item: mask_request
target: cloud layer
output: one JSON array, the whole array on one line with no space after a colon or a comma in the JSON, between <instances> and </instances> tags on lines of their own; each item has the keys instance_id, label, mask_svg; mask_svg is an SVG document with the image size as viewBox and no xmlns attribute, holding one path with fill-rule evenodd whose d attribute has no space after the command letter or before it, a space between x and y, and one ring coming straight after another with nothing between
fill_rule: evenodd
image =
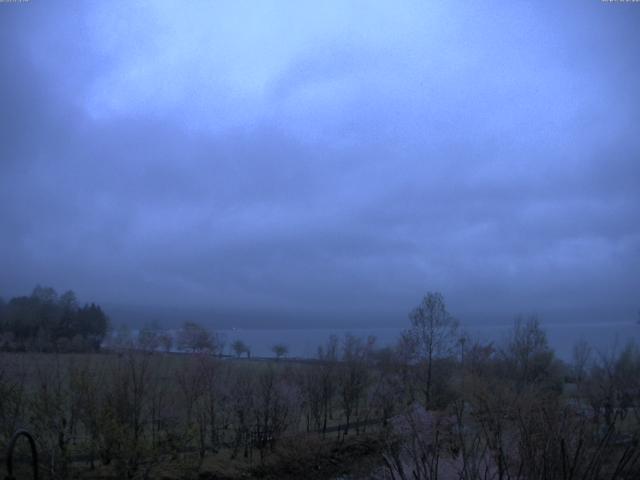
<instances>
[{"instance_id":1,"label":"cloud layer","mask_svg":"<svg viewBox=\"0 0 640 480\"><path fill-rule=\"evenodd\" d=\"M36 2L0 5L0 220L0 290L5 297L30 290L36 282L77 290L80 297L110 303L243 311L258 325L261 311L280 312L298 326L320 322L404 322L406 313L426 290L443 290L454 312L470 318L533 311L553 317L593 315L618 319L635 313L640 282L640 54L640 8L630 5L577 2L485 5L405 3L379 6L366 2L328 2L314 7L295 2L122 2L91 4Z\"/></svg>"}]
</instances>

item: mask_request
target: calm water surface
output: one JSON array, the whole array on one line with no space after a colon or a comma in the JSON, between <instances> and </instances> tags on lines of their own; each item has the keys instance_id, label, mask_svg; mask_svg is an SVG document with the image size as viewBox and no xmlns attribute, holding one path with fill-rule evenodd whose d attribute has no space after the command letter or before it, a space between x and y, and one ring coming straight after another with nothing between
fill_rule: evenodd
<instances>
[{"instance_id":1,"label":"calm water surface","mask_svg":"<svg viewBox=\"0 0 640 480\"><path fill-rule=\"evenodd\" d=\"M376 337L378 345L384 346L394 344L404 328L332 329L248 329L220 330L226 339L228 353L230 353L230 344L238 338L249 345L254 356L272 356L271 347L277 343L285 343L289 348L289 357L312 357L316 355L318 346L325 343L332 334L342 336L347 333L365 337L371 335ZM570 361L573 347L579 340L586 340L596 352L608 353L615 349L620 349L632 339L640 345L640 324L629 322L604 323L550 324L541 324L546 332L549 342L560 358ZM504 325L462 326L474 338L493 342L497 345L502 344L514 325L505 323Z\"/></svg>"}]
</instances>

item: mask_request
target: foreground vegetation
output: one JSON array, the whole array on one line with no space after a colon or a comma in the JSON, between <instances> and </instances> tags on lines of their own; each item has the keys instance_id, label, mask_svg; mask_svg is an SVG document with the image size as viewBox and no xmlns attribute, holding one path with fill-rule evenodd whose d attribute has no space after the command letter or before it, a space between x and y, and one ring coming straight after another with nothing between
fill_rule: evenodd
<instances>
[{"instance_id":1,"label":"foreground vegetation","mask_svg":"<svg viewBox=\"0 0 640 480\"><path fill-rule=\"evenodd\" d=\"M17 428L24 427L36 434L44 478L311 478L448 479L640 479L640 351L634 343L615 353L592 352L586 344L576 345L573 361L568 365L556 359L536 318L516 320L511 336L498 346L473 341L460 332L439 294L428 294L410 316L411 325L394 348L377 348L373 338L333 337L318 349L317 359L260 361L247 358L221 359L213 351L193 349L194 353L180 354L122 347L109 352L89 354L3 353L0 370L0 440L3 445Z\"/></svg>"}]
</instances>

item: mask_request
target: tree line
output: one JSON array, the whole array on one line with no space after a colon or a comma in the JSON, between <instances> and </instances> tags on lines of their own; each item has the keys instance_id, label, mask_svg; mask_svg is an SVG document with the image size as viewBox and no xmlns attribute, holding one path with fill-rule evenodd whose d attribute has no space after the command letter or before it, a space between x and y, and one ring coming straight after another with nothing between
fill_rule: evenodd
<instances>
[{"instance_id":1,"label":"tree line","mask_svg":"<svg viewBox=\"0 0 640 480\"><path fill-rule=\"evenodd\" d=\"M593 352L584 341L576 345L571 363L557 359L536 317L517 318L508 337L501 342L484 342L467 337L447 310L442 294L429 293L409 315L409 325L396 345L379 348L374 337L332 336L318 348L316 358L297 362L247 362L221 358L214 349L194 349L190 355L168 355L160 349L122 349L117 355L89 356L35 356L26 367L21 355L6 356L0 366L0 433L2 442L20 425L38 433L48 479L109 473L115 478L156 478L171 468L179 469L181 478L198 478L207 457L219 455L228 463L241 458L253 466L252 475L269 465L269 459L286 457L309 473L315 464L306 462L309 438L328 443L339 450L354 438L366 438L379 447L378 464L367 477L392 480L508 480L633 479L640 473L640 349L632 343L615 352ZM199 334L186 344L197 346ZM287 455L282 448L295 450Z\"/></svg>"},{"instance_id":2,"label":"tree line","mask_svg":"<svg viewBox=\"0 0 640 480\"><path fill-rule=\"evenodd\" d=\"M225 352L227 345L225 336L217 332L213 332L195 321L185 321L175 332L161 328L157 322L148 322L134 335L129 326L125 324L119 326L114 333L106 340L104 345L109 349L117 351L132 349L149 352L175 352L208 354L221 357L228 356ZM251 346L240 339L236 339L228 345L232 354L237 358L251 358ZM271 348L275 359L281 359L287 357L289 350L288 344L276 343Z\"/></svg>"},{"instance_id":3,"label":"tree line","mask_svg":"<svg viewBox=\"0 0 640 480\"><path fill-rule=\"evenodd\" d=\"M80 306L74 291L68 291L59 296L53 288L36 286L30 295L13 297L6 304L0 297L0 351L36 351L45 352L98 351L109 329L109 319L100 306L93 303Z\"/></svg>"}]
</instances>

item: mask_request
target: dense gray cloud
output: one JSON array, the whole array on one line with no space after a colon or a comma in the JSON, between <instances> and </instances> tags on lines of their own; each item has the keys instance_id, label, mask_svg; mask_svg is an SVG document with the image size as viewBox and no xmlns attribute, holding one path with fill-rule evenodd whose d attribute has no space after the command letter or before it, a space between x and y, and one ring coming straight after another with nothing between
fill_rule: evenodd
<instances>
[{"instance_id":1,"label":"dense gray cloud","mask_svg":"<svg viewBox=\"0 0 640 480\"><path fill-rule=\"evenodd\" d=\"M640 264L640 38L638 5L577 2L480 4L411 2L384 6L345 1L305 7L300 2L246 3L115 2L92 4L32 2L0 5L0 220L0 291L4 297L28 291L38 282L76 290L80 297L114 305L191 308L248 323L353 324L405 322L406 311L428 290L442 290L455 313L471 322L534 310L549 318L630 318L637 308Z\"/></svg>"}]
</instances>

